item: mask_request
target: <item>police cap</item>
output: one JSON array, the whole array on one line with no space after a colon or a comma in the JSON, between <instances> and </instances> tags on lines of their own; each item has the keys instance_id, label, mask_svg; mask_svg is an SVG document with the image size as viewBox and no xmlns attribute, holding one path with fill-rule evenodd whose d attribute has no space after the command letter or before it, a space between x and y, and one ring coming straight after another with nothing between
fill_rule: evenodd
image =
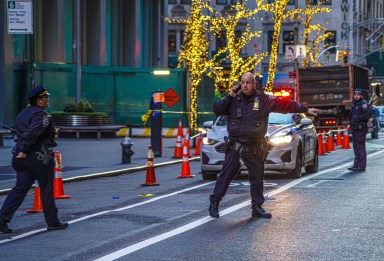
<instances>
[{"instance_id":1,"label":"police cap","mask_svg":"<svg viewBox=\"0 0 384 261\"><path fill-rule=\"evenodd\" d=\"M363 95L361 94L363 94L363 90L361 89L355 89L354 93L357 94Z\"/></svg>"},{"instance_id":2,"label":"police cap","mask_svg":"<svg viewBox=\"0 0 384 261\"><path fill-rule=\"evenodd\" d=\"M33 100L39 97L50 95L47 91L44 85L39 85L33 89L28 93L27 97L29 100Z\"/></svg>"}]
</instances>

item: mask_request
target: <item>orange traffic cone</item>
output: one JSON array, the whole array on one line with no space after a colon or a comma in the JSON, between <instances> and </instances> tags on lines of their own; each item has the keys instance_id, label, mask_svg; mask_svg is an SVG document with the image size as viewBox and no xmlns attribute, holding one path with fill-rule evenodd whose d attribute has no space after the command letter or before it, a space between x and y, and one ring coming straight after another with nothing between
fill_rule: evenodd
<instances>
[{"instance_id":1,"label":"orange traffic cone","mask_svg":"<svg viewBox=\"0 0 384 261\"><path fill-rule=\"evenodd\" d=\"M338 126L337 134L336 145L338 146L342 146L342 129L341 131L340 126Z\"/></svg>"},{"instance_id":2,"label":"orange traffic cone","mask_svg":"<svg viewBox=\"0 0 384 261\"><path fill-rule=\"evenodd\" d=\"M71 198L71 196L67 195L64 194L64 188L62 178L62 170L61 172L62 166L62 160L61 155L57 150L54 154L55 165L54 172L55 170L54 185L54 198L56 199L60 199Z\"/></svg>"},{"instance_id":3,"label":"orange traffic cone","mask_svg":"<svg viewBox=\"0 0 384 261\"><path fill-rule=\"evenodd\" d=\"M190 151L190 134L189 130L187 130L183 146L184 147L186 143L187 149L187 155L189 158L191 154ZM183 152L183 158L184 156L184 151ZM184 148L182 149L184 150Z\"/></svg>"},{"instance_id":4,"label":"orange traffic cone","mask_svg":"<svg viewBox=\"0 0 384 261\"><path fill-rule=\"evenodd\" d=\"M181 136L181 138L184 138L183 130L182 125L182 121L180 118L178 125L178 131L177 136Z\"/></svg>"},{"instance_id":5,"label":"orange traffic cone","mask_svg":"<svg viewBox=\"0 0 384 261\"><path fill-rule=\"evenodd\" d=\"M156 180L154 166L153 160L154 156L151 145L148 145L148 152L147 163L146 182L141 186L155 186L160 184L156 182Z\"/></svg>"},{"instance_id":6,"label":"orange traffic cone","mask_svg":"<svg viewBox=\"0 0 384 261\"><path fill-rule=\"evenodd\" d=\"M183 148L183 159L182 166L181 175L176 178L193 178L194 176L195 175L191 175L190 170L189 159L188 152L188 148L187 141L184 141Z\"/></svg>"},{"instance_id":7,"label":"orange traffic cone","mask_svg":"<svg viewBox=\"0 0 384 261\"><path fill-rule=\"evenodd\" d=\"M41 198L41 190L40 190L38 182L36 180L36 184L34 194L34 203L33 208L29 210L25 210L24 212L31 213L35 213L44 211L43 210L43 206Z\"/></svg>"},{"instance_id":8,"label":"orange traffic cone","mask_svg":"<svg viewBox=\"0 0 384 261\"><path fill-rule=\"evenodd\" d=\"M174 154L173 158L182 158L182 136L178 134L175 148L174 153Z\"/></svg>"},{"instance_id":9,"label":"orange traffic cone","mask_svg":"<svg viewBox=\"0 0 384 261\"><path fill-rule=\"evenodd\" d=\"M326 133L324 129L322 133L322 138L323 146L324 154L328 153L328 151L329 153L327 144Z\"/></svg>"},{"instance_id":10,"label":"orange traffic cone","mask_svg":"<svg viewBox=\"0 0 384 261\"><path fill-rule=\"evenodd\" d=\"M350 144L348 133L348 130L346 129L345 128L344 133L343 140L342 149L351 149Z\"/></svg>"},{"instance_id":11,"label":"orange traffic cone","mask_svg":"<svg viewBox=\"0 0 384 261\"><path fill-rule=\"evenodd\" d=\"M318 155L324 155L324 151L322 137L322 133L321 135L320 130L317 135L318 137Z\"/></svg>"},{"instance_id":12,"label":"orange traffic cone","mask_svg":"<svg viewBox=\"0 0 384 261\"><path fill-rule=\"evenodd\" d=\"M335 151L334 142L334 138L332 129L329 130L328 139L328 150L331 151Z\"/></svg>"},{"instance_id":13,"label":"orange traffic cone","mask_svg":"<svg viewBox=\"0 0 384 261\"><path fill-rule=\"evenodd\" d=\"M200 130L199 133L198 139L197 141L195 150L194 155L200 155L201 146L202 138L202 133Z\"/></svg>"}]
</instances>

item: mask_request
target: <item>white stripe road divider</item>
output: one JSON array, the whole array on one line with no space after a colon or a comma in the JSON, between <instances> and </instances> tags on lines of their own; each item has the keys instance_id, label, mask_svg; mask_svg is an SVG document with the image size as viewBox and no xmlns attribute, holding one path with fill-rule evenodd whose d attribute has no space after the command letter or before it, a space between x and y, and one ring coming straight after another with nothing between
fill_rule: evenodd
<instances>
[{"instance_id":1,"label":"white stripe road divider","mask_svg":"<svg viewBox=\"0 0 384 261\"><path fill-rule=\"evenodd\" d=\"M216 219L208 216L185 225L170 231L148 239L137 243L112 253L96 259L98 261L105 260L109 261L114 260L164 240L193 229ZM70 224L113 212L117 212L122 211L143 205L165 198L213 184L214 182L209 182L203 184L164 195L135 204L116 209L103 211L82 217L68 222ZM277 189L270 191L266 194L266 197L270 197L279 194L307 180L323 174L347 167L351 163L347 163L342 165L300 178L289 183ZM46 231L46 228L35 230L9 238L0 241L0 244L2 244L20 239L45 231ZM220 216L222 217L238 210L251 204L250 199L244 202L220 211ZM370 158L380 154L384 153L384 149L371 154L366 158Z\"/></svg>"}]
</instances>

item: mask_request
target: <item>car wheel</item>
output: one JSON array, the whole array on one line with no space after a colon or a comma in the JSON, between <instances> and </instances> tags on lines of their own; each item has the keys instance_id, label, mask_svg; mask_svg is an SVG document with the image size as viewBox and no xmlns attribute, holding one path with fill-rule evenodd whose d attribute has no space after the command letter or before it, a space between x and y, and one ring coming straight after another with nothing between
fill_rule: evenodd
<instances>
[{"instance_id":1,"label":"car wheel","mask_svg":"<svg viewBox=\"0 0 384 261\"><path fill-rule=\"evenodd\" d=\"M288 174L289 179L290 178L299 178L303 175L301 173L302 163L302 159L301 146L300 144L297 153L295 168Z\"/></svg>"},{"instance_id":2,"label":"car wheel","mask_svg":"<svg viewBox=\"0 0 384 261\"><path fill-rule=\"evenodd\" d=\"M214 172L212 172L202 171L202 178L205 180L216 180L217 178L218 173Z\"/></svg>"},{"instance_id":3,"label":"car wheel","mask_svg":"<svg viewBox=\"0 0 384 261\"><path fill-rule=\"evenodd\" d=\"M313 164L311 165L305 166L305 170L307 174L314 173L318 172L318 154L316 151L315 154L313 161ZM316 149L317 151L317 148Z\"/></svg>"}]
</instances>

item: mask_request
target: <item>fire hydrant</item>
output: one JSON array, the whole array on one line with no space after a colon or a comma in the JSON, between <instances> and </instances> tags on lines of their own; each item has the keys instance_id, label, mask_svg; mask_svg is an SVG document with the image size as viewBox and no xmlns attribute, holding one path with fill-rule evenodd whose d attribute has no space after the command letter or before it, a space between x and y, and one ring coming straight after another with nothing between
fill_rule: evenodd
<instances>
[{"instance_id":1,"label":"fire hydrant","mask_svg":"<svg viewBox=\"0 0 384 261\"><path fill-rule=\"evenodd\" d=\"M134 143L133 143L132 139L127 136L121 141L122 151L122 163L131 163L131 157L134 153L131 148Z\"/></svg>"}]
</instances>

